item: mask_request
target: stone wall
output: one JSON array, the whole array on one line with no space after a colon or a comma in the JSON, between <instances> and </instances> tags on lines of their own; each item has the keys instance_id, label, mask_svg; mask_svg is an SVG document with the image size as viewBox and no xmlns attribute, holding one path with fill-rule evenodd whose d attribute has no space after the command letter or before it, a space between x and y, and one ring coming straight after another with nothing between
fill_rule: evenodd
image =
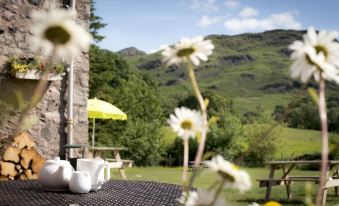
<instances>
[{"instance_id":1,"label":"stone wall","mask_svg":"<svg viewBox=\"0 0 339 206\"><path fill-rule=\"evenodd\" d=\"M34 90L39 81L31 80L22 80L11 77L6 66L7 59L13 56L20 57L34 57L34 54L30 51L29 46L26 40L30 34L29 29L31 10L37 10L55 8L60 8L69 2L69 0L1 0L0 3L0 141L4 142L12 137L20 114L20 99L25 100L22 102L28 102L32 96ZM34 125L27 130L36 142L39 152L46 158L50 158L54 156L64 156L63 146L67 140L67 100L68 96L67 73L61 81L50 81L42 99L28 114L34 116L36 121ZM88 94L88 83L89 65L88 52L84 53L74 61L74 143L83 143L87 142L88 136L88 123L86 110ZM90 0L76 0L76 8L78 13L77 22L88 27L88 23L90 14Z\"/></svg>"}]
</instances>

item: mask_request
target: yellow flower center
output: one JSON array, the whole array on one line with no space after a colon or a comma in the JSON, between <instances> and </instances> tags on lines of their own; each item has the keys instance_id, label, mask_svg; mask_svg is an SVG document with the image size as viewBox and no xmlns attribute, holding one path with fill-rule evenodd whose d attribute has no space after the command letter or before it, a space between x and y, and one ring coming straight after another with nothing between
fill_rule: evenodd
<instances>
[{"instance_id":1,"label":"yellow flower center","mask_svg":"<svg viewBox=\"0 0 339 206\"><path fill-rule=\"evenodd\" d=\"M232 169L239 171L241 169L239 167L232 163L231 164Z\"/></svg>"},{"instance_id":2,"label":"yellow flower center","mask_svg":"<svg viewBox=\"0 0 339 206\"><path fill-rule=\"evenodd\" d=\"M321 51L324 55L326 59L328 56L328 51L327 50L324 46L320 45L318 45L314 47L316 51L316 52L318 55Z\"/></svg>"},{"instance_id":3,"label":"yellow flower center","mask_svg":"<svg viewBox=\"0 0 339 206\"><path fill-rule=\"evenodd\" d=\"M283 206L279 203L274 201L270 201L265 204L263 205L266 206Z\"/></svg>"},{"instance_id":4,"label":"yellow flower center","mask_svg":"<svg viewBox=\"0 0 339 206\"><path fill-rule=\"evenodd\" d=\"M181 123L181 127L185 130L189 130L193 128L193 122L188 120L186 120Z\"/></svg>"},{"instance_id":5,"label":"yellow flower center","mask_svg":"<svg viewBox=\"0 0 339 206\"><path fill-rule=\"evenodd\" d=\"M308 54L305 54L305 58L307 63L311 65L315 65L315 64L309 56Z\"/></svg>"},{"instance_id":6,"label":"yellow flower center","mask_svg":"<svg viewBox=\"0 0 339 206\"><path fill-rule=\"evenodd\" d=\"M178 51L177 54L178 57L187 57L194 53L195 51L195 49L191 47L192 48L185 48Z\"/></svg>"},{"instance_id":7,"label":"yellow flower center","mask_svg":"<svg viewBox=\"0 0 339 206\"><path fill-rule=\"evenodd\" d=\"M221 171L219 170L218 172L221 177L225 180L232 183L235 182L235 177L231 175L230 174L223 171Z\"/></svg>"},{"instance_id":8,"label":"yellow flower center","mask_svg":"<svg viewBox=\"0 0 339 206\"><path fill-rule=\"evenodd\" d=\"M315 49L317 54L321 53L321 51L324 55L326 60L328 56L328 52L327 50L324 46L320 45L317 45L313 48ZM316 64L309 56L309 54L308 56L306 53L305 58L308 64L312 65L316 65L319 70L322 71L321 67Z\"/></svg>"},{"instance_id":9,"label":"yellow flower center","mask_svg":"<svg viewBox=\"0 0 339 206\"><path fill-rule=\"evenodd\" d=\"M64 28L62 26L56 25L54 26L52 26L46 29L44 35L47 40L51 42L55 45L58 45L65 44L70 40L71 36L69 32Z\"/></svg>"}]
</instances>

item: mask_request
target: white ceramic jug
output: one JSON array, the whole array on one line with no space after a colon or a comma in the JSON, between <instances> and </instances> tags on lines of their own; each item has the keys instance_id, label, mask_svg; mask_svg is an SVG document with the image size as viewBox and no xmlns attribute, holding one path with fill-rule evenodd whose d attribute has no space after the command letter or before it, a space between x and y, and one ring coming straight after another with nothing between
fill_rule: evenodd
<instances>
[{"instance_id":1,"label":"white ceramic jug","mask_svg":"<svg viewBox=\"0 0 339 206\"><path fill-rule=\"evenodd\" d=\"M72 175L69 184L69 188L71 192L76 193L88 193L91 189L91 179L88 171L74 171Z\"/></svg>"},{"instance_id":2,"label":"white ceramic jug","mask_svg":"<svg viewBox=\"0 0 339 206\"><path fill-rule=\"evenodd\" d=\"M102 184L110 179L110 167L109 163L101 159L93 159L83 158L77 160L77 171L88 171L91 179L91 190L94 191L100 189ZM106 173L104 172L104 168L106 168ZM106 174L105 176L103 175Z\"/></svg>"}]
</instances>

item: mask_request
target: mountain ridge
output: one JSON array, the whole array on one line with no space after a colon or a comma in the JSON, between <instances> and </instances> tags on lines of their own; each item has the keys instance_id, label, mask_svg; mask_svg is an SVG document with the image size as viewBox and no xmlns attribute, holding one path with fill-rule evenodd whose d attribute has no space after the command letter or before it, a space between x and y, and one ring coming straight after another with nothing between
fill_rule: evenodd
<instances>
[{"instance_id":1,"label":"mountain ridge","mask_svg":"<svg viewBox=\"0 0 339 206\"><path fill-rule=\"evenodd\" d=\"M201 64L195 71L200 86L203 92L211 90L221 94L226 97L233 98L237 104L239 104L238 108L242 113L259 109L256 107L264 107L269 110L273 110L276 105L281 104L287 104L291 98L302 85L299 81L291 78L289 72L289 68L291 63L290 56L291 51L287 48L293 41L301 39L305 31L303 30L283 30L279 29L257 33L249 33L234 35L208 35L205 39L210 39L215 46L214 50L208 61ZM191 92L191 87L184 66L174 66L166 67L162 61L160 52L135 56L124 57L128 62L141 72L157 82L160 94L163 98L176 99L179 93L185 93L185 95Z\"/></svg>"},{"instance_id":2,"label":"mountain ridge","mask_svg":"<svg viewBox=\"0 0 339 206\"><path fill-rule=\"evenodd\" d=\"M138 49L138 48L131 46L133 47L128 47L118 51L116 53L122 56L133 56L144 55L147 53L143 51Z\"/></svg>"}]
</instances>

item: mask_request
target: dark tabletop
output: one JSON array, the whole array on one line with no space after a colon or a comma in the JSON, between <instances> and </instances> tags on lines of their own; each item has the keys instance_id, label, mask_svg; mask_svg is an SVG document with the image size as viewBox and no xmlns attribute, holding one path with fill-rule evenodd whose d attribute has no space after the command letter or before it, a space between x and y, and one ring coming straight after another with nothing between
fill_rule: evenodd
<instances>
[{"instance_id":1,"label":"dark tabletop","mask_svg":"<svg viewBox=\"0 0 339 206\"><path fill-rule=\"evenodd\" d=\"M177 185L142 181L111 180L103 184L102 189L96 192L91 192L87 194L73 194L69 192L50 192L44 191L36 180L27 180L25 181L17 180L15 181L8 181L0 182L0 205L70 205L74 206L79 205L79 206L86 205L98 205L102 206L113 205L119 205L123 206L138 205L147 206L151 205L164 206L178 205L176 200L181 194L181 186Z\"/></svg>"}]
</instances>

